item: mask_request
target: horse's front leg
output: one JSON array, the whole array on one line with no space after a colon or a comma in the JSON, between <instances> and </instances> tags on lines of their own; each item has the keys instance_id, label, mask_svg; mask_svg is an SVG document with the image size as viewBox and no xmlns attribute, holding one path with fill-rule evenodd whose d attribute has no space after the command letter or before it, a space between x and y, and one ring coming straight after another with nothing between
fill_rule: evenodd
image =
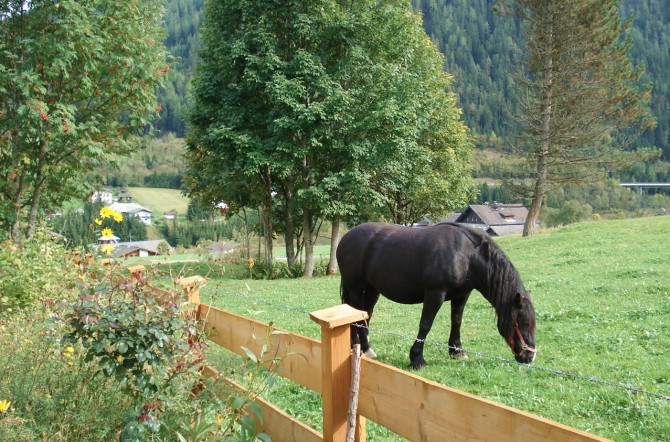
<instances>
[{"instance_id":1,"label":"horse's front leg","mask_svg":"<svg viewBox=\"0 0 670 442\"><path fill-rule=\"evenodd\" d=\"M414 369L419 369L425 366L426 364L423 354L424 342L431 328L435 318L445 299L446 293L443 291L427 291L424 300L421 318L419 326L419 331L415 342L410 350L410 366Z\"/></svg>"},{"instance_id":2,"label":"horse's front leg","mask_svg":"<svg viewBox=\"0 0 670 442\"><path fill-rule=\"evenodd\" d=\"M452 357L457 358L467 359L466 353L461 346L460 331L463 313L465 305L470 295L470 291L463 296L455 298L451 300L451 329L448 343L449 345L449 352Z\"/></svg>"}]
</instances>

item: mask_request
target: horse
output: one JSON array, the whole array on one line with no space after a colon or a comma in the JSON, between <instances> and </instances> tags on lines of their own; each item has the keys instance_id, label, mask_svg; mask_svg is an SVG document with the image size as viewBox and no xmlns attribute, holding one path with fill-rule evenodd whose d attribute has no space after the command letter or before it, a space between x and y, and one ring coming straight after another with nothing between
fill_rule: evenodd
<instances>
[{"instance_id":1,"label":"horse","mask_svg":"<svg viewBox=\"0 0 670 442\"><path fill-rule=\"evenodd\" d=\"M410 366L416 370L427 365L423 355L424 342L444 301L451 301L451 329L448 343L450 356L460 358L468 358L461 344L460 330L464 308L473 288L479 291L495 309L498 330L513 352L515 360L520 363L531 363L535 357L535 314L529 291L525 289L518 272L500 247L482 230L451 223L444 223L423 227L408 227L385 223L364 223L353 228L342 237L336 252L341 274L341 301L355 308L367 311L370 319L380 294L395 302L403 304L423 304L418 334L410 350ZM372 358L377 357L368 340L368 329L365 320L352 324L351 335L352 343L359 341L363 353Z\"/></svg>"}]
</instances>

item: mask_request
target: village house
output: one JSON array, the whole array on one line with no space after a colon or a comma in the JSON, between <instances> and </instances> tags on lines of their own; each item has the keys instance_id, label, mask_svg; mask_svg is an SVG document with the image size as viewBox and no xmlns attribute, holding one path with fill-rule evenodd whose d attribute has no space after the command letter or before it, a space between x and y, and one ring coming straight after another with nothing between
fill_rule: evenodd
<instances>
[{"instance_id":1,"label":"village house","mask_svg":"<svg viewBox=\"0 0 670 442\"><path fill-rule=\"evenodd\" d=\"M119 212L127 216L135 216L139 218L144 224L148 225L152 225L152 211L147 208L135 203L129 203L115 202L108 206L114 211Z\"/></svg>"},{"instance_id":2,"label":"village house","mask_svg":"<svg viewBox=\"0 0 670 442\"><path fill-rule=\"evenodd\" d=\"M165 240L161 239L159 240L136 241L119 243L114 245L114 251L112 252L112 256L117 258L136 257L146 257L160 255L170 255L174 249Z\"/></svg>"},{"instance_id":3,"label":"village house","mask_svg":"<svg viewBox=\"0 0 670 442\"><path fill-rule=\"evenodd\" d=\"M108 205L113 204L113 193L108 190L101 190L94 192L90 198L90 202L95 203L102 203Z\"/></svg>"},{"instance_id":4,"label":"village house","mask_svg":"<svg viewBox=\"0 0 670 442\"><path fill-rule=\"evenodd\" d=\"M468 205L470 206L456 218L455 222L461 224L471 227L483 229L491 236L502 236L512 234L521 234L528 214L528 209L520 204L493 204Z\"/></svg>"}]
</instances>

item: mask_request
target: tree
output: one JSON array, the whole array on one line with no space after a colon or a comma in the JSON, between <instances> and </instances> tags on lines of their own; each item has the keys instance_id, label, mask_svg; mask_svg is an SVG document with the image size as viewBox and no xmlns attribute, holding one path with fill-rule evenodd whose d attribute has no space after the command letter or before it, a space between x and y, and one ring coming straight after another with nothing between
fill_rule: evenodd
<instances>
[{"instance_id":1,"label":"tree","mask_svg":"<svg viewBox=\"0 0 670 442\"><path fill-rule=\"evenodd\" d=\"M34 2L5 0L0 3L0 159L3 166L0 181L0 228L15 240L31 237L40 216L56 209L66 199L73 196L82 197L91 192L96 183L81 178L95 166L135 150L147 125L158 112L155 90L169 69L165 62L162 25L163 2L159 0L120 2L113 0L49 0Z\"/></svg>"},{"instance_id":2,"label":"tree","mask_svg":"<svg viewBox=\"0 0 670 442\"><path fill-rule=\"evenodd\" d=\"M248 0L208 2L202 36L204 47L194 81L194 105L190 119L192 128L187 155L191 168L185 180L189 196L241 206L257 203L263 216L267 251L272 249L272 216L281 212L289 262L296 257L293 248L298 231L305 249L304 277L311 276L314 264L313 247L320 220L332 220L332 249L336 249L340 220L385 216L388 201L400 194L408 201L431 194L423 202L424 210L444 210L466 201L469 173L463 173L469 162L469 145L454 95L448 91L451 79L442 70L442 59L421 28L420 18L412 13L409 1L362 1L342 4L333 0L290 1L273 4Z\"/></svg>"},{"instance_id":3,"label":"tree","mask_svg":"<svg viewBox=\"0 0 670 442\"><path fill-rule=\"evenodd\" d=\"M629 53L631 42L625 36L630 26L630 20L622 23L619 17L619 0L513 0L514 11L521 17L526 37L525 75L519 79L521 111L517 118L523 126L521 146L534 166L535 172L531 203L523 234L530 235L537 227L537 222L546 193L554 186L570 183L587 182L601 177L608 172L648 157L649 152L642 150L634 152L627 150L637 132L654 126L647 107L651 86L640 89L638 82L643 72L642 68L634 68ZM509 7L500 2L496 5L502 9Z\"/></svg>"}]
</instances>

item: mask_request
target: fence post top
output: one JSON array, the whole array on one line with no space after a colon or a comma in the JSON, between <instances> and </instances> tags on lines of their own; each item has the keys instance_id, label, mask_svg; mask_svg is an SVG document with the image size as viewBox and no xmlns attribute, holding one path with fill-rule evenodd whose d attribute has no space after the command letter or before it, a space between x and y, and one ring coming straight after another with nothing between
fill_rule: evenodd
<instances>
[{"instance_id":1,"label":"fence post top","mask_svg":"<svg viewBox=\"0 0 670 442\"><path fill-rule=\"evenodd\" d=\"M320 310L310 313L310 317L314 322L331 329L344 325L347 325L359 321L368 319L369 315L364 311L358 310L346 304L341 304L336 306Z\"/></svg>"},{"instance_id":2,"label":"fence post top","mask_svg":"<svg viewBox=\"0 0 670 442\"><path fill-rule=\"evenodd\" d=\"M193 276L179 279L179 284L185 289L194 287L198 285L203 284L207 282L207 279L199 275L195 275Z\"/></svg>"}]
</instances>

